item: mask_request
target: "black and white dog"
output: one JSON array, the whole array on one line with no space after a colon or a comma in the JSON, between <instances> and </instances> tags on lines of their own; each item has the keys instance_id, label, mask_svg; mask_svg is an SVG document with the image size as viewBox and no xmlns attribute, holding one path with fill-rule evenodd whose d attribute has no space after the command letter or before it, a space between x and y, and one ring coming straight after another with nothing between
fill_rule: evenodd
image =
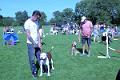
<instances>
[{"instance_id":1,"label":"black and white dog","mask_svg":"<svg viewBox=\"0 0 120 80\"><path fill-rule=\"evenodd\" d=\"M43 75L43 72L47 73L47 76L50 76L51 69L54 70L54 66L53 66L53 59L52 59L51 51L48 52L46 53L44 52L40 54L40 75L39 76L42 76ZM45 68L46 65L46 68ZM51 49L52 50L52 49ZM46 69L47 68L47 69Z\"/></svg>"}]
</instances>

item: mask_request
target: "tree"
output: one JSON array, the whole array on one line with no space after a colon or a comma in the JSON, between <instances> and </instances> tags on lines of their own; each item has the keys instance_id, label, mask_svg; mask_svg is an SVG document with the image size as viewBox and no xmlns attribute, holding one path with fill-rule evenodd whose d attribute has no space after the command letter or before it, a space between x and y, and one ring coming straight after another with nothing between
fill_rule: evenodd
<instances>
[{"instance_id":1,"label":"tree","mask_svg":"<svg viewBox=\"0 0 120 80\"><path fill-rule=\"evenodd\" d=\"M0 23L2 21L3 17L4 16L0 15Z\"/></svg>"},{"instance_id":2,"label":"tree","mask_svg":"<svg viewBox=\"0 0 120 80\"><path fill-rule=\"evenodd\" d=\"M14 21L15 22L14 18L10 17L3 17L2 21L1 22L3 23L0 23L4 26L13 26Z\"/></svg>"},{"instance_id":3,"label":"tree","mask_svg":"<svg viewBox=\"0 0 120 80\"><path fill-rule=\"evenodd\" d=\"M56 22L55 18L51 18L49 22L52 23L56 23Z\"/></svg>"},{"instance_id":4,"label":"tree","mask_svg":"<svg viewBox=\"0 0 120 80\"><path fill-rule=\"evenodd\" d=\"M2 22L3 17L4 16L0 15L0 25L1 27L3 23Z\"/></svg>"},{"instance_id":5,"label":"tree","mask_svg":"<svg viewBox=\"0 0 120 80\"><path fill-rule=\"evenodd\" d=\"M63 17L65 21L70 22L72 21L73 14L74 16L73 9L71 8L65 8L62 13L63 13Z\"/></svg>"},{"instance_id":6,"label":"tree","mask_svg":"<svg viewBox=\"0 0 120 80\"><path fill-rule=\"evenodd\" d=\"M1 14L0 16L0 26L13 26L13 24L15 21L13 17L3 17ZM0 10L1 11L2 11L1 7Z\"/></svg>"},{"instance_id":7,"label":"tree","mask_svg":"<svg viewBox=\"0 0 120 80\"><path fill-rule=\"evenodd\" d=\"M45 13L43 12L41 12L41 20L40 18L41 25L45 25L46 21L47 21L47 17Z\"/></svg>"},{"instance_id":8,"label":"tree","mask_svg":"<svg viewBox=\"0 0 120 80\"><path fill-rule=\"evenodd\" d=\"M53 17L52 20L49 20L55 22L57 26L58 25L59 27L59 24L60 26L63 20L63 16L62 12L58 11L54 11L56 12L53 12L54 19Z\"/></svg>"},{"instance_id":9,"label":"tree","mask_svg":"<svg viewBox=\"0 0 120 80\"><path fill-rule=\"evenodd\" d=\"M120 1L120 0L82 0L78 3L77 3L75 8L75 12L77 19L81 20L80 19L80 17L84 15L90 18L93 22L104 21L107 23L110 23L114 20L118 18L119 18L120 12L120 8L119 10L120 4L119 5Z\"/></svg>"},{"instance_id":10,"label":"tree","mask_svg":"<svg viewBox=\"0 0 120 80\"><path fill-rule=\"evenodd\" d=\"M18 25L23 26L25 21L28 19L28 13L26 11L20 12L22 11L19 11L15 13L16 17L16 23L17 21Z\"/></svg>"},{"instance_id":11,"label":"tree","mask_svg":"<svg viewBox=\"0 0 120 80\"><path fill-rule=\"evenodd\" d=\"M0 22L2 20L3 16L1 14L0 17ZM0 7L0 12L2 10Z\"/></svg>"},{"instance_id":12,"label":"tree","mask_svg":"<svg viewBox=\"0 0 120 80\"><path fill-rule=\"evenodd\" d=\"M65 8L62 12L58 11L53 12L53 14L54 18L51 18L50 22L55 23L57 24L55 25L61 26L61 24L63 24L65 22L69 22L73 21L74 14L73 9L69 8Z\"/></svg>"}]
</instances>

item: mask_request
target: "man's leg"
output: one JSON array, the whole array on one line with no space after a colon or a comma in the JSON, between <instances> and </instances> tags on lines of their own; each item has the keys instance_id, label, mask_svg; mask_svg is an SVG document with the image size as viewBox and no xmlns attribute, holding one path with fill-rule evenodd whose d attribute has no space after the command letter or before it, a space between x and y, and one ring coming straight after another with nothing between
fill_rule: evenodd
<instances>
[{"instance_id":1,"label":"man's leg","mask_svg":"<svg viewBox=\"0 0 120 80\"><path fill-rule=\"evenodd\" d=\"M88 58L90 56L90 52L91 42L91 38L89 38L87 39L88 51L88 56L87 54Z\"/></svg>"},{"instance_id":2,"label":"man's leg","mask_svg":"<svg viewBox=\"0 0 120 80\"><path fill-rule=\"evenodd\" d=\"M35 50L35 55L37 59L37 61L39 65L40 68L40 55L41 51L39 47L36 47ZM39 69L36 65L37 69L37 73Z\"/></svg>"},{"instance_id":3,"label":"man's leg","mask_svg":"<svg viewBox=\"0 0 120 80\"><path fill-rule=\"evenodd\" d=\"M36 47L35 50L35 55L39 64L40 64L40 57L41 49L38 47Z\"/></svg>"},{"instance_id":4,"label":"man's leg","mask_svg":"<svg viewBox=\"0 0 120 80\"><path fill-rule=\"evenodd\" d=\"M82 54L85 55L85 44L83 44L82 47Z\"/></svg>"},{"instance_id":5,"label":"man's leg","mask_svg":"<svg viewBox=\"0 0 120 80\"><path fill-rule=\"evenodd\" d=\"M85 46L86 38L82 37L82 55L85 55Z\"/></svg>"},{"instance_id":6,"label":"man's leg","mask_svg":"<svg viewBox=\"0 0 120 80\"><path fill-rule=\"evenodd\" d=\"M28 50L28 54L29 60L31 71L33 76L36 77L37 76L36 73L36 68L34 59L35 55L34 52L34 48L32 44L27 44Z\"/></svg>"}]
</instances>

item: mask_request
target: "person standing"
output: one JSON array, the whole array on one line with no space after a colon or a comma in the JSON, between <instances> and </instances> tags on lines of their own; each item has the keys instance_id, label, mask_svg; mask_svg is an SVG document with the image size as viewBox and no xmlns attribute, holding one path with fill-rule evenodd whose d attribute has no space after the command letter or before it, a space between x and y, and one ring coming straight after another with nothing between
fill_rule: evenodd
<instances>
[{"instance_id":1,"label":"person standing","mask_svg":"<svg viewBox=\"0 0 120 80\"><path fill-rule=\"evenodd\" d=\"M40 62L40 58L39 55L40 57L41 47L41 43L39 31L39 26L40 26L38 22L39 22L39 18L41 17L41 13L37 10L33 11L32 15L29 19L25 21L24 26L26 32L27 38L27 42L28 54L29 62L31 70L33 77L37 77L37 68L35 64L35 57L40 64L39 60Z\"/></svg>"},{"instance_id":2,"label":"person standing","mask_svg":"<svg viewBox=\"0 0 120 80\"><path fill-rule=\"evenodd\" d=\"M98 24L94 25L92 34L94 38L94 42L98 41L99 43L99 24L97 23Z\"/></svg>"},{"instance_id":3,"label":"person standing","mask_svg":"<svg viewBox=\"0 0 120 80\"><path fill-rule=\"evenodd\" d=\"M91 37L93 25L91 21L87 20L87 19L84 15L81 19L80 30L79 36L81 33L82 43L82 55L85 55L85 45L87 41L88 50L88 54L87 55L89 58L90 54L91 41ZM78 37L78 39L79 39L79 38Z\"/></svg>"}]
</instances>

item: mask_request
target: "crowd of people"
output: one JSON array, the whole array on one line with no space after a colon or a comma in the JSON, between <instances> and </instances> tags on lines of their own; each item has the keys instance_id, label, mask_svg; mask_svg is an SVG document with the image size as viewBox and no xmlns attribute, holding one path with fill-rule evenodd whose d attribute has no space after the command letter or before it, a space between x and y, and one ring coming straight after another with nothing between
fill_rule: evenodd
<instances>
[{"instance_id":1,"label":"crowd of people","mask_svg":"<svg viewBox=\"0 0 120 80\"><path fill-rule=\"evenodd\" d=\"M112 26L108 25L105 25L105 23L98 23L95 25L94 26L93 30L92 35L94 38L94 42L99 41L100 41L101 38L99 37L104 36L104 32L107 32L109 37L109 38L114 39L114 37L116 37L120 35L119 30L117 26L113 26L112 24Z\"/></svg>"},{"instance_id":2,"label":"crowd of people","mask_svg":"<svg viewBox=\"0 0 120 80\"><path fill-rule=\"evenodd\" d=\"M80 26L75 23L71 22L72 23L65 23L60 26L60 27L55 24L52 25L50 31L51 36L52 35L56 34L57 35L59 33L66 34L64 35L77 34L78 32L78 27Z\"/></svg>"}]
</instances>

